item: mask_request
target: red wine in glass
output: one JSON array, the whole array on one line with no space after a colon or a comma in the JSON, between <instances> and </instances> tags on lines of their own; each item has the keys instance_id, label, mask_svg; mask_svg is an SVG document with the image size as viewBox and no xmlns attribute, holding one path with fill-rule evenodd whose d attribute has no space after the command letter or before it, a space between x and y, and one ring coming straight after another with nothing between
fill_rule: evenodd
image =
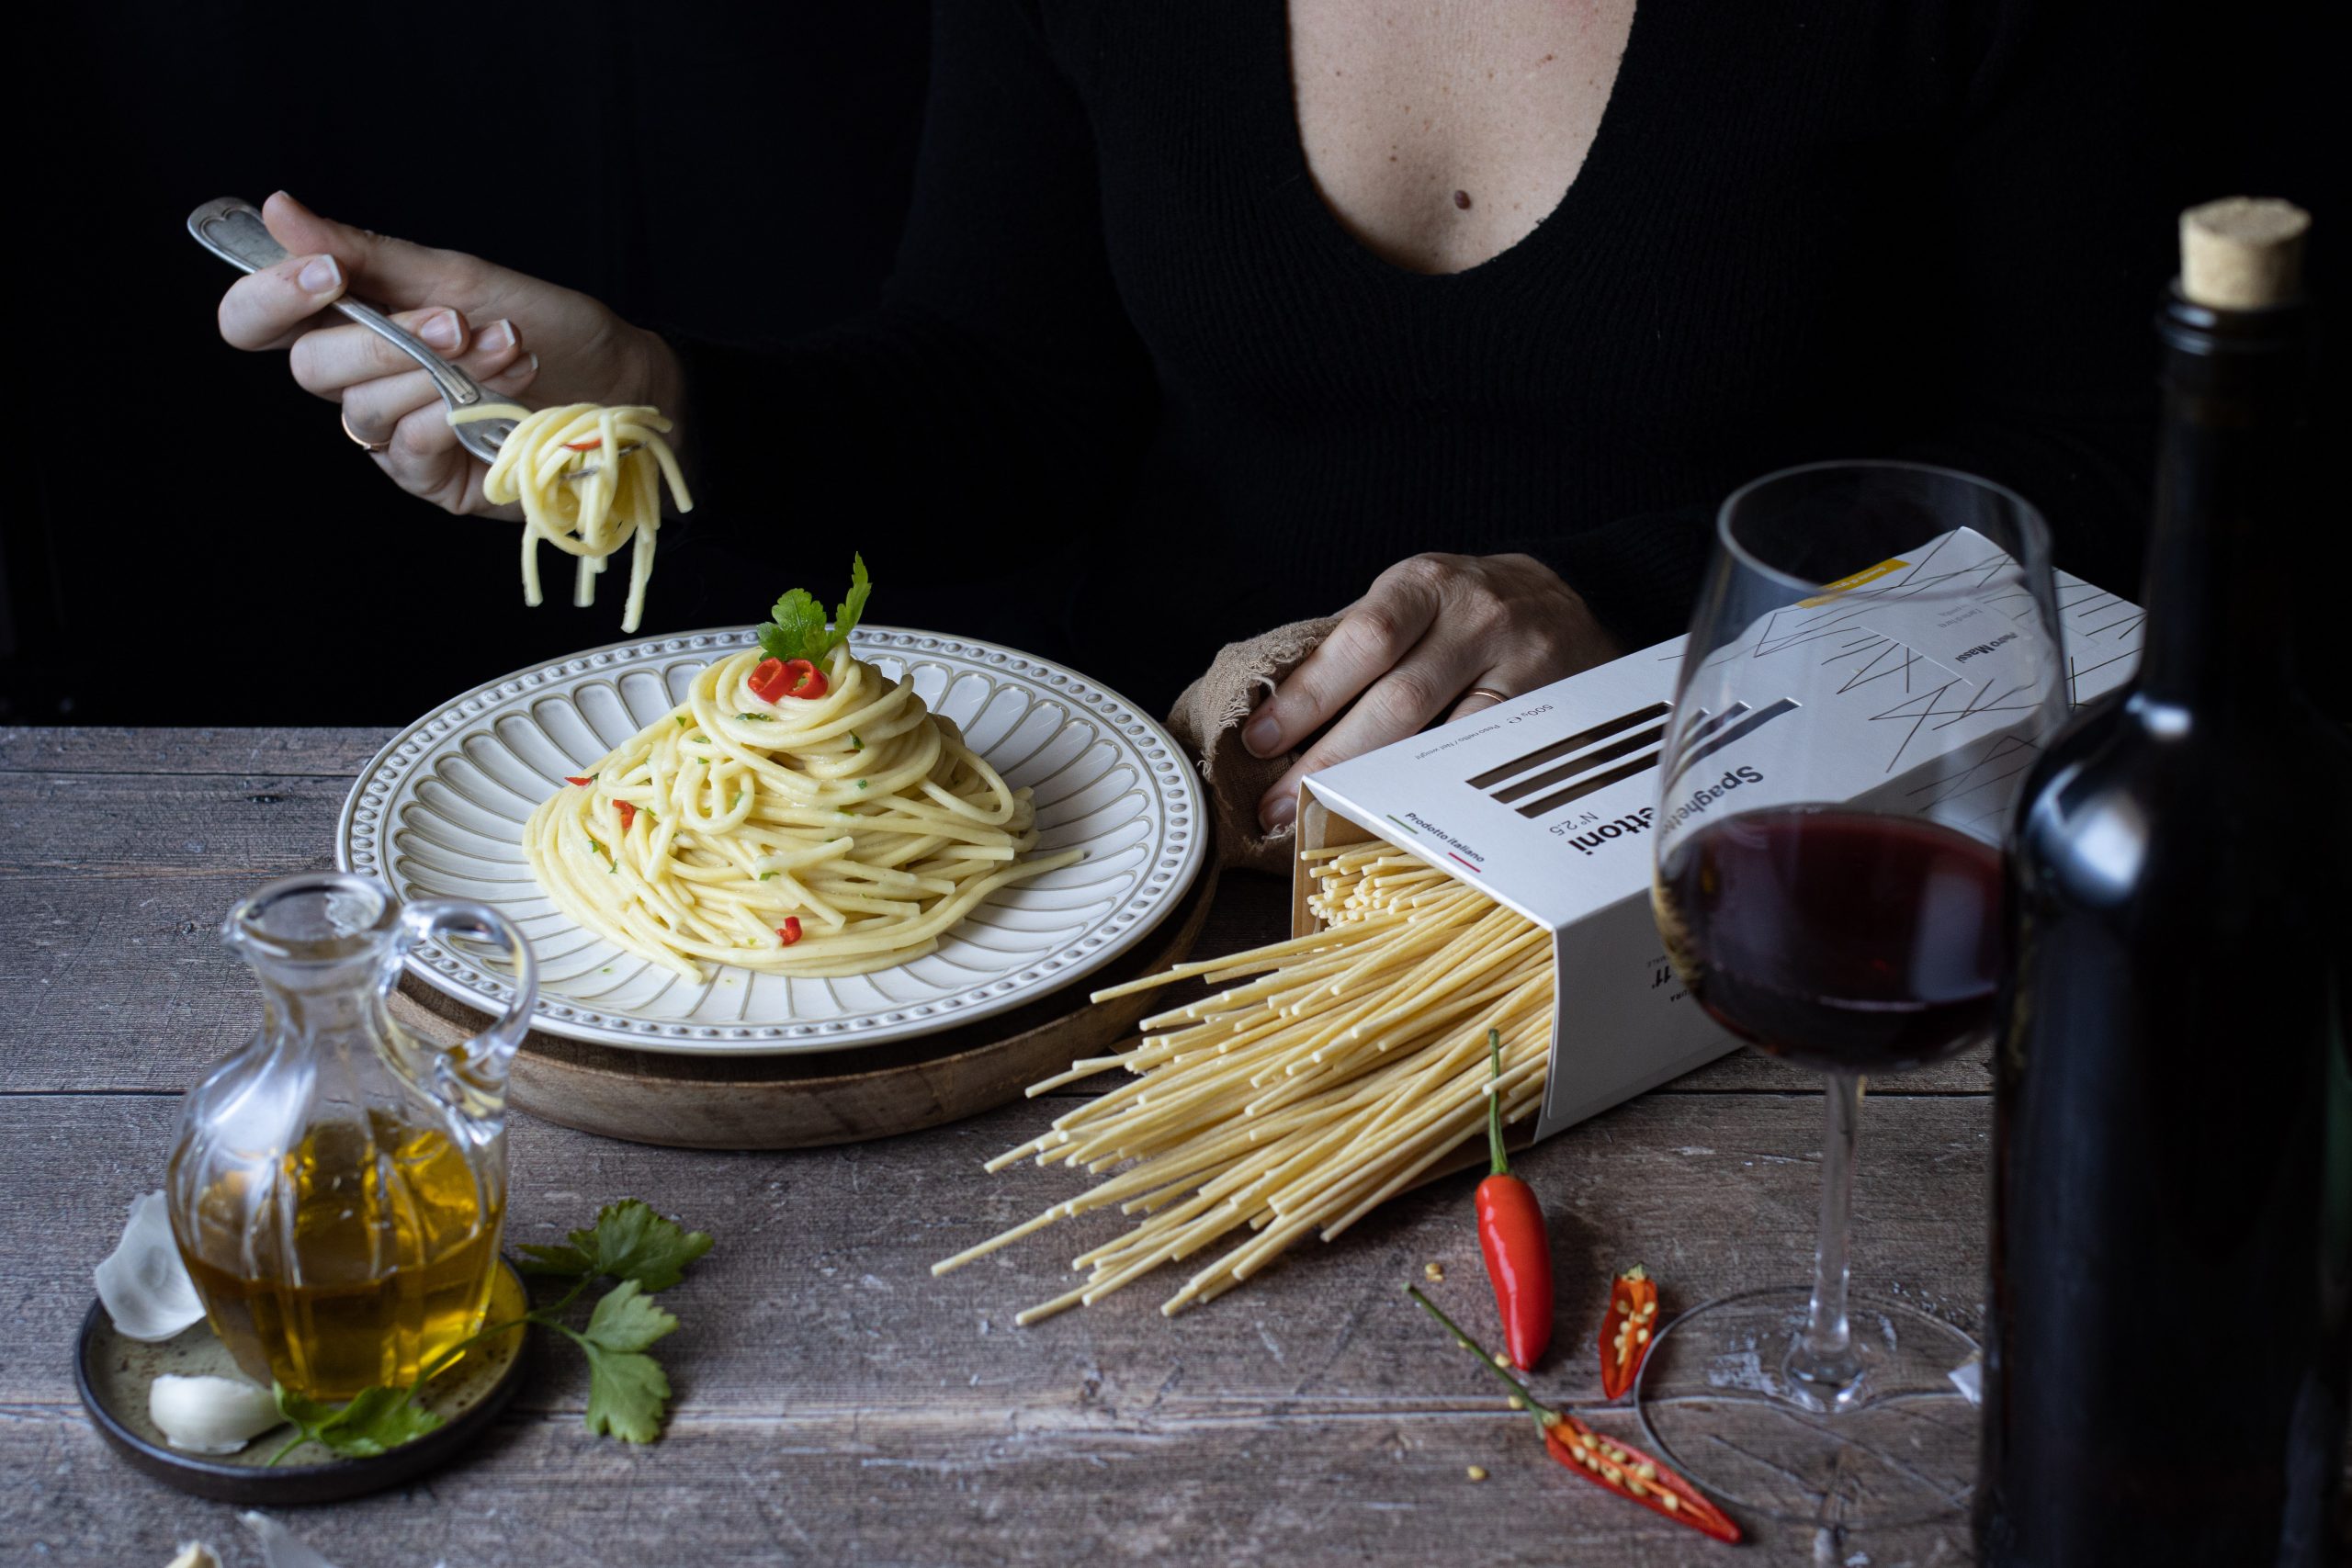
<instances>
[{"instance_id":1,"label":"red wine in glass","mask_svg":"<svg viewBox=\"0 0 2352 1568\"><path fill-rule=\"evenodd\" d=\"M1750 811L1703 826L1675 847L1659 869L1660 915L1670 920L1690 989L1710 1016L1764 1052L1829 1072L1878 1075L1929 1064L1984 1040L1992 1031L2003 959L2001 851L1964 833L1923 818L1823 807L1795 806Z\"/></svg>"}]
</instances>

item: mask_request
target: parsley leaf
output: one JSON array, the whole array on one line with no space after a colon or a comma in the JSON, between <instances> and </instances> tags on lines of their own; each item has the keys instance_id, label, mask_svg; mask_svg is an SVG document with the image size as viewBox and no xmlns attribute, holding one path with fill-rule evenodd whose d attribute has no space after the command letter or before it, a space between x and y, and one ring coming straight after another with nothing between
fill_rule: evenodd
<instances>
[{"instance_id":1,"label":"parsley leaf","mask_svg":"<svg viewBox=\"0 0 2352 1568\"><path fill-rule=\"evenodd\" d=\"M279 1384L272 1384L279 1413L298 1427L300 1434L277 1457L306 1441L316 1443L345 1458L374 1457L444 1426L446 1418L413 1402L410 1389L378 1386L366 1389L340 1408L300 1395Z\"/></svg>"},{"instance_id":2,"label":"parsley leaf","mask_svg":"<svg viewBox=\"0 0 2352 1568\"><path fill-rule=\"evenodd\" d=\"M594 1311L583 1337L604 1349L617 1352L643 1351L676 1329L678 1319L653 1301L635 1280L628 1280L604 1295Z\"/></svg>"},{"instance_id":3,"label":"parsley leaf","mask_svg":"<svg viewBox=\"0 0 2352 1568\"><path fill-rule=\"evenodd\" d=\"M580 1340L590 1363L591 1391L584 1421L591 1433L607 1433L628 1442L649 1443L658 1438L672 1387L658 1362L642 1353L608 1351L587 1340Z\"/></svg>"},{"instance_id":4,"label":"parsley leaf","mask_svg":"<svg viewBox=\"0 0 2352 1568\"><path fill-rule=\"evenodd\" d=\"M609 1275L623 1280L634 1280L648 1292L658 1292L678 1282L684 1267L708 1251L713 1240L707 1233L687 1232L639 1199L604 1206L592 1229L569 1232L567 1246L524 1245L521 1249L528 1256L522 1268L527 1274L580 1277Z\"/></svg>"},{"instance_id":5,"label":"parsley leaf","mask_svg":"<svg viewBox=\"0 0 2352 1568\"><path fill-rule=\"evenodd\" d=\"M870 581L861 555L854 554L851 587L847 596L836 609L830 626L822 604L804 589L794 588L774 604L770 620L756 627L756 637L765 654L786 662L800 658L820 664L832 649L846 641L861 619L870 593Z\"/></svg>"},{"instance_id":6,"label":"parsley leaf","mask_svg":"<svg viewBox=\"0 0 2352 1568\"><path fill-rule=\"evenodd\" d=\"M827 649L847 640L861 618L870 593L870 581L860 554L854 552L852 583L848 595L836 610L831 636Z\"/></svg>"},{"instance_id":7,"label":"parsley leaf","mask_svg":"<svg viewBox=\"0 0 2352 1568\"><path fill-rule=\"evenodd\" d=\"M763 649L772 657L787 661L797 658L821 658L826 637L826 616L823 607L805 590L795 588L776 601L771 611L771 620L758 626L756 634Z\"/></svg>"}]
</instances>

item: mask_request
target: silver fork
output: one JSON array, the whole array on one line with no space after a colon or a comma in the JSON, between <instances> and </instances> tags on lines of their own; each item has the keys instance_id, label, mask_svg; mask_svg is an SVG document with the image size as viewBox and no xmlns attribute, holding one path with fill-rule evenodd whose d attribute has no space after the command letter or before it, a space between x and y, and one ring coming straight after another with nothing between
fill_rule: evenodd
<instances>
[{"instance_id":1,"label":"silver fork","mask_svg":"<svg viewBox=\"0 0 2352 1568\"><path fill-rule=\"evenodd\" d=\"M187 220L189 232L201 245L243 272L251 273L284 261L288 254L268 232L256 209L239 199L223 197L197 207ZM451 364L374 307L345 296L334 302L334 309L377 333L418 363L453 412L482 404L513 401L489 392L468 373ZM499 416L452 425L459 445L487 464L493 461L518 422ZM565 475L577 480L599 470L593 463ZM623 456L637 449L633 444L620 449Z\"/></svg>"}]
</instances>

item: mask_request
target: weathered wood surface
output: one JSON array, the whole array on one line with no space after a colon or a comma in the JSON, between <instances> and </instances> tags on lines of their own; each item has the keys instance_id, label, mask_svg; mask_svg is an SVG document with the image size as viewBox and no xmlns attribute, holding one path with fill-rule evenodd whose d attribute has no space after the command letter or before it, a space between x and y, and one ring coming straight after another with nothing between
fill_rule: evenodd
<instances>
[{"instance_id":1,"label":"weathered wood surface","mask_svg":"<svg viewBox=\"0 0 2352 1568\"><path fill-rule=\"evenodd\" d=\"M518 1118L513 1143L514 1240L549 1238L611 1198L636 1194L714 1232L719 1247L669 1299L686 1325L662 1348L678 1393L670 1435L642 1450L586 1435L577 1359L548 1351L492 1438L425 1486L289 1517L344 1568L548 1562L909 1562L1445 1561L1674 1564L1712 1560L1706 1542L1555 1472L1464 1360L1400 1297L1400 1284L1440 1261L1448 1296L1478 1315L1483 1286L1463 1175L1401 1200L1332 1247L1308 1246L1241 1292L1174 1321L1159 1315L1159 1280L1022 1331L1012 1313L1067 1288L1066 1258L1115 1219L1036 1237L941 1280L926 1265L1074 1190L1073 1176L1024 1167L986 1178L980 1159L1031 1134L1051 1107L1018 1104L972 1122L870 1145L731 1155L628 1146ZM262 877L327 863L335 807L380 734L352 731L0 731L0 801L21 829L0 853L0 1259L14 1285L16 1353L0 1357L0 1533L8 1561L162 1565L179 1539L209 1538L239 1565L257 1560L229 1510L176 1495L117 1463L80 1416L66 1358L94 1263L110 1246L129 1200L154 1185L182 1088L253 1027L250 982L212 934L228 905ZM1819 1101L1807 1077L1742 1053L1569 1133L1523 1159L1552 1216L1563 1292L1559 1345L1541 1385L1564 1402L1597 1398L1593 1338L1607 1271L1640 1258L1667 1280L1669 1308L1803 1272L1816 1201ZM1968 1329L1976 1328L1987 1116L1982 1063L1962 1062L1872 1094L1858 1206L1858 1273ZM1967 1560L1962 1527L1826 1536L1758 1520L1745 1562L1927 1564ZM1286 898L1274 884L1235 877L1219 896L1202 951L1222 951L1280 933ZM1629 1416L1607 1413L1597 1423L1633 1437Z\"/></svg>"}]
</instances>

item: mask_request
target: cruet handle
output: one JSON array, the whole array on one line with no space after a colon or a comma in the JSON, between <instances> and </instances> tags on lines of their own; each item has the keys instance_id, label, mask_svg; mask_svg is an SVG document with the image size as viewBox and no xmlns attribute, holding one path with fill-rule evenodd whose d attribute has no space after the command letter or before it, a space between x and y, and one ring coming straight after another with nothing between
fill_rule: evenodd
<instances>
[{"instance_id":1,"label":"cruet handle","mask_svg":"<svg viewBox=\"0 0 2352 1568\"><path fill-rule=\"evenodd\" d=\"M436 1058L431 1089L462 1114L481 1121L492 1134L502 1124L510 1066L530 1021L537 989L536 959L525 936L504 916L484 903L457 899L424 899L407 904L399 918L382 985L387 993L397 982L403 960L421 943L447 935L504 945L514 974L512 995L504 1011L491 1028Z\"/></svg>"}]
</instances>

